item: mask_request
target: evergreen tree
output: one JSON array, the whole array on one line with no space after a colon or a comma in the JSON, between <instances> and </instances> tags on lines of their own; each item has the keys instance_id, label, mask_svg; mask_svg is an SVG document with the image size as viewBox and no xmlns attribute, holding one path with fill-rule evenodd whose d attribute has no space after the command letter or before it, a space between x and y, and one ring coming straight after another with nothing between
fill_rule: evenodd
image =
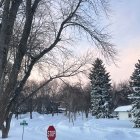
<instances>
[{"instance_id":1,"label":"evergreen tree","mask_svg":"<svg viewBox=\"0 0 140 140\"><path fill-rule=\"evenodd\" d=\"M131 79L130 84L132 88L133 93L132 94L131 98L133 99L132 110L132 111L134 117L134 121L133 119L134 123L134 127L140 127L140 60L137 61L139 62L135 64L135 68L133 73L131 77L130 77Z\"/></svg>"},{"instance_id":2,"label":"evergreen tree","mask_svg":"<svg viewBox=\"0 0 140 140\"><path fill-rule=\"evenodd\" d=\"M89 77L91 81L91 94L90 92L91 98L91 105L92 115L93 115L97 118L109 118L110 116L110 104L111 98L110 94L111 90L110 78L109 73L107 73L103 64L102 59L101 61L98 57L93 64L93 67L89 76Z\"/></svg>"}]
</instances>

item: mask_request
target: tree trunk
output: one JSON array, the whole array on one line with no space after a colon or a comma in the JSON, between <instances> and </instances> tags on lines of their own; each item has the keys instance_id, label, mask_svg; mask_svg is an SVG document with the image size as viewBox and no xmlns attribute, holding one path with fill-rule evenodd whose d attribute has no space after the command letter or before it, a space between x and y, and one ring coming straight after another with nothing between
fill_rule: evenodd
<instances>
[{"instance_id":1,"label":"tree trunk","mask_svg":"<svg viewBox=\"0 0 140 140\"><path fill-rule=\"evenodd\" d=\"M71 114L70 109L68 113L69 121L70 123L70 116Z\"/></svg>"},{"instance_id":2,"label":"tree trunk","mask_svg":"<svg viewBox=\"0 0 140 140\"><path fill-rule=\"evenodd\" d=\"M86 109L85 114L86 118L88 118L88 115L89 111L87 110Z\"/></svg>"},{"instance_id":3,"label":"tree trunk","mask_svg":"<svg viewBox=\"0 0 140 140\"><path fill-rule=\"evenodd\" d=\"M15 114L15 118L18 120L19 113L17 111Z\"/></svg>"},{"instance_id":4,"label":"tree trunk","mask_svg":"<svg viewBox=\"0 0 140 140\"><path fill-rule=\"evenodd\" d=\"M9 128L10 130L10 124L12 117L13 114L11 113L5 121L5 124L3 124L2 129L2 138L8 138Z\"/></svg>"},{"instance_id":5,"label":"tree trunk","mask_svg":"<svg viewBox=\"0 0 140 140\"><path fill-rule=\"evenodd\" d=\"M3 126L2 131L2 138L8 138L8 136L9 128Z\"/></svg>"},{"instance_id":6,"label":"tree trunk","mask_svg":"<svg viewBox=\"0 0 140 140\"><path fill-rule=\"evenodd\" d=\"M52 118L54 115L54 110L52 110Z\"/></svg>"},{"instance_id":7,"label":"tree trunk","mask_svg":"<svg viewBox=\"0 0 140 140\"><path fill-rule=\"evenodd\" d=\"M30 119L32 119L32 111L30 111Z\"/></svg>"},{"instance_id":8,"label":"tree trunk","mask_svg":"<svg viewBox=\"0 0 140 140\"><path fill-rule=\"evenodd\" d=\"M76 113L77 113L75 108L73 112L74 118L75 122L76 120Z\"/></svg>"}]
</instances>

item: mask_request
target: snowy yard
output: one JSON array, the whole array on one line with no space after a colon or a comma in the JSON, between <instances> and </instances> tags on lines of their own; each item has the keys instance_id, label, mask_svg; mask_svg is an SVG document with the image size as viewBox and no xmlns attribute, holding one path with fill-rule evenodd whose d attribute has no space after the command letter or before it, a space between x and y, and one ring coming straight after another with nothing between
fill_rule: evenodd
<instances>
[{"instance_id":1,"label":"snowy yard","mask_svg":"<svg viewBox=\"0 0 140 140\"><path fill-rule=\"evenodd\" d=\"M24 140L47 140L47 136L46 131L49 125L54 125L56 129L56 140L78 140L76 139L83 140L140 140L140 129L136 129L132 128L133 124L131 122L112 119L93 119L93 117L89 117L88 119L84 118L83 120L81 116L77 117L77 119L74 124L74 127L72 123L69 123L68 118L67 118L62 114L56 115L53 117L50 115L42 115L35 113L33 115L33 119L31 120L29 119L29 115L23 115L22 114L21 119L17 120L13 118L12 120L10 133L9 134L9 138L5 140L21 140L22 138L22 126L20 126L20 121L21 123L24 119L28 122L28 126L25 126L25 131Z\"/></svg>"}]
</instances>

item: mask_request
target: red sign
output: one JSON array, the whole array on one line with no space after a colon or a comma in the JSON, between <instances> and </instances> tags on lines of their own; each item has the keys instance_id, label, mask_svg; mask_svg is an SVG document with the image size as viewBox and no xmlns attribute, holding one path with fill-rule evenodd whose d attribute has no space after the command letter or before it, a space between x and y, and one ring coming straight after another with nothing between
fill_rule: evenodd
<instances>
[{"instance_id":1,"label":"red sign","mask_svg":"<svg viewBox=\"0 0 140 140\"><path fill-rule=\"evenodd\" d=\"M54 127L55 126L49 126L47 130L47 136L49 140L54 140L56 136L56 131Z\"/></svg>"}]
</instances>

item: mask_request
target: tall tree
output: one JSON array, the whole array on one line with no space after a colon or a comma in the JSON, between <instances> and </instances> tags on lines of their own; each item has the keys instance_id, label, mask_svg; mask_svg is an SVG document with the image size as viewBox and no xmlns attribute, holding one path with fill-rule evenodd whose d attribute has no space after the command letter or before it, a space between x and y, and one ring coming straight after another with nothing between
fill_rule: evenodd
<instances>
[{"instance_id":1,"label":"tall tree","mask_svg":"<svg viewBox=\"0 0 140 140\"><path fill-rule=\"evenodd\" d=\"M135 67L134 72L133 72L131 77L129 78L131 79L130 84L132 88L133 93L132 93L131 97L133 101L132 106L132 112L134 116L134 127L140 127L140 60L137 61L139 62L135 64Z\"/></svg>"},{"instance_id":2,"label":"tall tree","mask_svg":"<svg viewBox=\"0 0 140 140\"><path fill-rule=\"evenodd\" d=\"M91 104L92 114L96 116L96 118L109 118L110 116L110 110L111 96L110 94L111 90L111 86L109 73L106 72L105 68L101 59L97 58L93 64L93 68L92 69L89 77L91 81Z\"/></svg>"},{"instance_id":3,"label":"tall tree","mask_svg":"<svg viewBox=\"0 0 140 140\"><path fill-rule=\"evenodd\" d=\"M100 28L100 29L96 26L97 22L95 22L98 18L100 14L104 9L106 14L107 11L108 0L47 0L0 0L0 65L0 126L2 129L2 137L7 139L10 126L11 114L15 105L15 103L29 77L33 67L37 65L41 60L45 60L48 65L50 65L54 62L54 58L57 58L67 50L66 43L68 44L71 37L74 41L77 37L79 32L79 38L81 37L81 33L85 34L94 42L97 47L102 48L101 50L105 52L106 56L113 56L115 52L113 51L112 46L109 40L109 36ZM9 62L11 62L11 69L9 70L8 79L6 72ZM54 79L51 75L47 78L48 82ZM64 66L66 66L64 60L63 62ZM69 71L69 69L66 69L65 72Z\"/></svg>"}]
</instances>

